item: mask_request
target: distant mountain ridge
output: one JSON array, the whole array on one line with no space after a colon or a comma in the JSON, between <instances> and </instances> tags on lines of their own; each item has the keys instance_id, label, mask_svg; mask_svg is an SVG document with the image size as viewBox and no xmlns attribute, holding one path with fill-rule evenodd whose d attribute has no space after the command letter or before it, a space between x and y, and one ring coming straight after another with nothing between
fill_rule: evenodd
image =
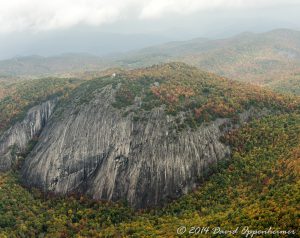
<instances>
[{"instance_id":1,"label":"distant mountain ridge","mask_svg":"<svg viewBox=\"0 0 300 238\"><path fill-rule=\"evenodd\" d=\"M104 63L103 59L99 57L93 55L85 54L74 54L65 54L57 56L50 57L46 57L38 56L34 55L25 57L17 57L12 59L0 61L0 77L33 77L54 75L58 74L62 74L75 73L84 71L101 70Z\"/></svg>"},{"instance_id":2,"label":"distant mountain ridge","mask_svg":"<svg viewBox=\"0 0 300 238\"><path fill-rule=\"evenodd\" d=\"M134 67L143 64L151 64L158 61L163 62L177 60L193 65L205 70L237 80L266 84L270 81L289 77L294 72L300 69L300 32L284 29L279 29L268 32L259 34L249 33L243 33L227 39L211 40L194 40L151 47L125 55L117 61L121 65Z\"/></svg>"},{"instance_id":3,"label":"distant mountain ridge","mask_svg":"<svg viewBox=\"0 0 300 238\"><path fill-rule=\"evenodd\" d=\"M230 38L225 39L211 40L203 38L194 39L189 41L181 41L171 42L146 48L139 50L113 56L101 57L85 54L66 54L58 56L48 57L43 57L33 56L0 61L0 78L15 77L34 77L54 75L75 76L91 71L97 72L113 67L132 68L136 68L148 66L155 64L176 61L180 61L198 67L203 70L215 73L236 80L250 82L263 85L268 85L272 86L275 81L283 82L286 80L294 80L294 75L298 75L300 71L300 32L286 29L278 29L272 31L258 34L246 32Z\"/></svg>"}]
</instances>

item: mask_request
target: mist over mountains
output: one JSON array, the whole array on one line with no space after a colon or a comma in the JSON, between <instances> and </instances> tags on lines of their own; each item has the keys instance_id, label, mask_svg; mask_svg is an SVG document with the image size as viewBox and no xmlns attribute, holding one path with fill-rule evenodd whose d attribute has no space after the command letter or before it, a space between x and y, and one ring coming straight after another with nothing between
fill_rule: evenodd
<instances>
[{"instance_id":1,"label":"mist over mountains","mask_svg":"<svg viewBox=\"0 0 300 238\"><path fill-rule=\"evenodd\" d=\"M76 53L93 54L97 56L102 56L110 54L120 53L161 43L172 40L172 38L163 35L153 34L135 34L117 33L103 32L89 27L87 28L70 29L61 31L49 32L12 33L7 35L0 35L0 44L1 42L0 51L0 59L24 57L32 55L49 56L72 53Z\"/></svg>"},{"instance_id":2,"label":"mist over mountains","mask_svg":"<svg viewBox=\"0 0 300 238\"><path fill-rule=\"evenodd\" d=\"M268 84L274 81L287 80L298 78L300 62L300 31L285 29L277 29L272 31L257 34L249 32L244 33L228 38L214 40L203 38L198 38L187 41L173 41L123 53L118 53L100 57L92 54L80 53L71 53L48 57L37 56L17 57L12 59L0 61L0 78L5 79L23 77L37 77L53 75L60 76L64 76L81 77L92 72L96 74L108 68L121 68L128 69L149 66L154 64L175 61L181 61L196 66L201 69L237 80L261 84Z\"/></svg>"}]
</instances>

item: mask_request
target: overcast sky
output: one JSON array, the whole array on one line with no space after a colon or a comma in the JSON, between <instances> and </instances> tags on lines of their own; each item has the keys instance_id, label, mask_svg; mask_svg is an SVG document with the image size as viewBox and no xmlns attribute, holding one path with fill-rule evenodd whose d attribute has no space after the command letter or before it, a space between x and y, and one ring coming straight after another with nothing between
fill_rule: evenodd
<instances>
[{"instance_id":1,"label":"overcast sky","mask_svg":"<svg viewBox=\"0 0 300 238\"><path fill-rule=\"evenodd\" d=\"M246 31L260 32L280 28L300 29L300 0L295 0L0 0L0 59L20 55L28 55L33 54L48 55L59 54L65 52L82 52L93 53L101 55L115 52L124 51L172 40L183 40L198 37L225 37Z\"/></svg>"}]
</instances>

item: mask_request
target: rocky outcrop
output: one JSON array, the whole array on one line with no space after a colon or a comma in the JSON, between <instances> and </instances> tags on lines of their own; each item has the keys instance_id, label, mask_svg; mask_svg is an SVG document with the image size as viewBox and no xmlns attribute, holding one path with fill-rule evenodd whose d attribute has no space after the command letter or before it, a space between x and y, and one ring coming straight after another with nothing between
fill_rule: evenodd
<instances>
[{"instance_id":1,"label":"rocky outcrop","mask_svg":"<svg viewBox=\"0 0 300 238\"><path fill-rule=\"evenodd\" d=\"M129 204L137 208L146 207L160 204L169 199L176 198L197 186L209 172L209 168L218 161L226 159L230 153L230 148L221 143L219 139L223 132L220 128L231 124L228 119L218 119L213 122L201 126L195 130L186 130L178 133L169 129L171 124L175 122L175 117L167 115L162 107L156 108L149 112L142 119L134 120L132 113L123 114L117 109L111 106L114 99L114 90L110 85L97 92L93 100L84 105L78 105L74 103L61 111L60 115L53 115L40 135L38 143L26 160L22 172L25 183L30 186L36 186L46 191L50 191L60 194L65 194L76 191L90 195L96 199L115 200L127 200ZM243 120L250 116L249 112L243 115Z\"/></svg>"},{"instance_id":2,"label":"rocky outcrop","mask_svg":"<svg viewBox=\"0 0 300 238\"><path fill-rule=\"evenodd\" d=\"M5 171L10 169L16 158L16 153L21 153L26 151L29 142L36 136L38 136L44 126L50 117L57 102L57 99L52 99L31 108L27 113L25 117L22 121L18 122L11 127L1 135L0 140L0 171Z\"/></svg>"}]
</instances>

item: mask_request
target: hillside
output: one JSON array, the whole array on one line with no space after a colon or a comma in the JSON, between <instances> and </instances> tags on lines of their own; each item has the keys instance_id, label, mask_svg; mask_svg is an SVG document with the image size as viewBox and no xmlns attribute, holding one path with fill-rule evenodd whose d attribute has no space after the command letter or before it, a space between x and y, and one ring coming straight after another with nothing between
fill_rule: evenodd
<instances>
[{"instance_id":1,"label":"hillside","mask_svg":"<svg viewBox=\"0 0 300 238\"><path fill-rule=\"evenodd\" d=\"M95 73L111 67L136 68L148 66L159 63L178 61L184 62L210 72L236 80L246 82L251 82L256 84L269 85L278 84L287 80L293 80L299 72L300 64L300 35L299 31L283 29L279 29L268 32L256 34L252 33L245 33L225 39L218 39L214 40L201 38L188 41L176 42L172 42L122 54L117 54L113 56L100 57L84 54L68 54L59 56L47 57L34 56L0 61L0 79L4 80L8 78L24 78L41 76L58 75L66 77L80 76L91 71Z\"/></svg>"},{"instance_id":2,"label":"hillside","mask_svg":"<svg viewBox=\"0 0 300 238\"><path fill-rule=\"evenodd\" d=\"M52 78L2 85L0 103L8 118L0 136L0 165L6 165L0 175L0 236L33 237L39 235L47 237L70 237L74 236L93 237L124 237L175 236L178 226L186 226L188 230L193 226L221 227L225 229L248 226L252 229L268 229L299 231L299 152L300 98L290 95L281 95L260 87L230 80L182 63L168 63L129 71L111 70L101 77L85 81ZM18 120L12 120L19 114ZM51 110L45 106L50 105Z\"/></svg>"},{"instance_id":3,"label":"hillside","mask_svg":"<svg viewBox=\"0 0 300 238\"><path fill-rule=\"evenodd\" d=\"M299 111L299 100L291 96L284 96L258 87L232 81L181 63L169 63L120 73L87 81L78 86L69 96L59 102L38 138L33 149L26 159L22 171L24 182L31 187L37 187L59 194L78 192L100 199L116 201L125 200L133 207L138 208L157 206L179 197L198 186L211 172L211 167L219 161L226 160L230 153L230 147L220 141L220 137L226 132L249 120L269 114L284 112ZM8 154L12 139L18 141L17 137L6 133L2 140L2 153ZM3 157L10 160L12 165L19 160L15 149L10 151L17 156ZM22 128L28 124L37 124L28 113ZM39 114L47 116L42 110ZM19 129L12 130L15 135Z\"/></svg>"},{"instance_id":4,"label":"hillside","mask_svg":"<svg viewBox=\"0 0 300 238\"><path fill-rule=\"evenodd\" d=\"M196 39L191 41L170 43L141 50L130 54L124 55L124 57L116 61L121 65L134 67L157 62L162 62L178 60L198 67L204 70L228 77L235 80L263 84L287 78L295 72L299 72L300 62L300 32L290 30L280 29L269 32L257 34L251 33L245 33L227 39L213 40Z\"/></svg>"},{"instance_id":5,"label":"hillside","mask_svg":"<svg viewBox=\"0 0 300 238\"><path fill-rule=\"evenodd\" d=\"M299 231L299 198L300 194L299 185L299 137L300 133L299 129L300 121L299 115L285 115L268 117L251 123L240 130L227 134L224 138L225 142L231 144L233 153L230 162L220 165L214 169L215 175L211 176L200 188L163 208L135 212L123 204L114 204L103 202L99 202L82 197L56 198L50 195L46 196L34 189L30 192L19 185L18 180L10 173L0 174L0 236L7 236L11 235L33 237L41 234L47 237L70 237L74 236L89 237L116 237L120 236L137 237L171 237L176 236L177 229L182 226L187 227L186 235L192 226L199 227L209 227L208 236L212 236L214 227L231 230L239 226L238 234L242 235L242 230L245 226L249 226L249 230L266 230L271 226L273 231L283 230L293 232L289 235L281 235L281 237L294 237Z\"/></svg>"},{"instance_id":6,"label":"hillside","mask_svg":"<svg viewBox=\"0 0 300 238\"><path fill-rule=\"evenodd\" d=\"M2 132L17 121L23 119L24 116L29 108L52 97L58 96L62 96L70 91L80 84L81 80L76 79L48 78L39 79L29 80L25 82L5 83L0 83L0 112L1 110L0 119L0 133Z\"/></svg>"},{"instance_id":7,"label":"hillside","mask_svg":"<svg viewBox=\"0 0 300 238\"><path fill-rule=\"evenodd\" d=\"M289 77L288 77L285 79L283 79L268 83L266 86L277 92L282 93L286 93L300 96L300 73L294 73L294 74Z\"/></svg>"},{"instance_id":8,"label":"hillside","mask_svg":"<svg viewBox=\"0 0 300 238\"><path fill-rule=\"evenodd\" d=\"M6 80L10 78L18 78L22 79L42 77L51 76L61 76L68 77L72 76L76 73L81 73L87 71L99 70L103 69L107 65L102 58L91 55L85 54L65 54L62 55L50 57L32 56L22 57L5 60L0 60L0 80Z\"/></svg>"}]
</instances>

